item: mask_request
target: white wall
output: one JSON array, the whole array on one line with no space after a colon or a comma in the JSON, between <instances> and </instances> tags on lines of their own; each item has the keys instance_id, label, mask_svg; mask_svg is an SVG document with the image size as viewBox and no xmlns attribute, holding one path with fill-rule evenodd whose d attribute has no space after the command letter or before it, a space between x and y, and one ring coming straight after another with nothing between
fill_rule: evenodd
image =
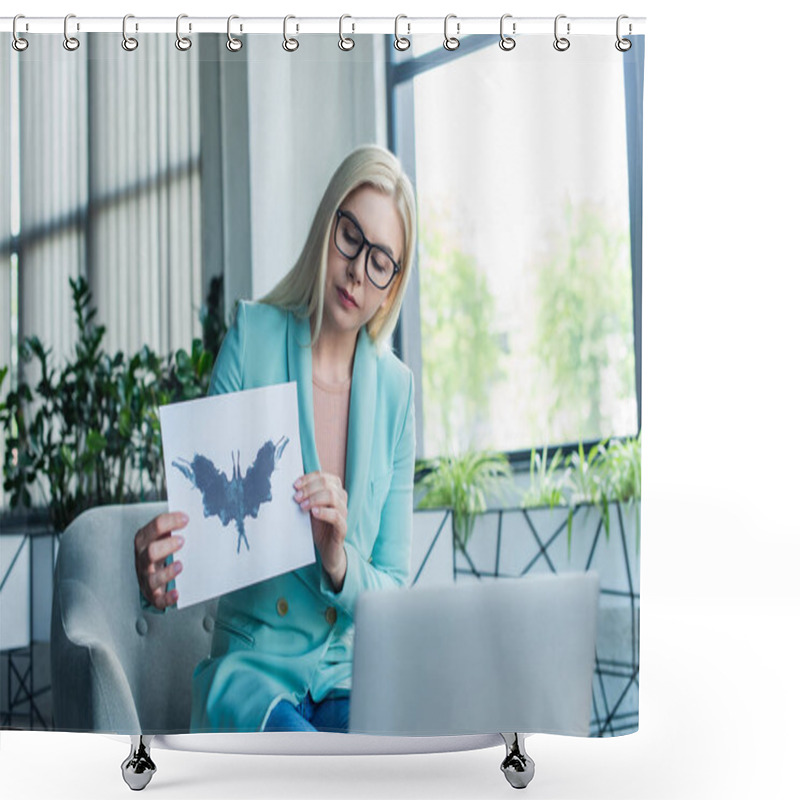
<instances>
[{"instance_id":1,"label":"white wall","mask_svg":"<svg viewBox=\"0 0 800 800\"><path fill-rule=\"evenodd\" d=\"M358 36L356 48L344 53L337 46L338 37L327 35L301 36L298 50L288 55L282 48L280 36L264 35L247 40L252 234L252 295L257 298L268 292L293 265L302 248L315 210L329 179L343 157L357 145L371 142L386 143L383 37Z\"/></svg>"}]
</instances>

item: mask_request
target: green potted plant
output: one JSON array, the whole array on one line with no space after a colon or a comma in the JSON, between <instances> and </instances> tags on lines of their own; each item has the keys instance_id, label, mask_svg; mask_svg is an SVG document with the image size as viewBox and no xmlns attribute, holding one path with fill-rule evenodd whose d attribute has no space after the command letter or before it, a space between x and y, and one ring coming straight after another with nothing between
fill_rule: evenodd
<instances>
[{"instance_id":1,"label":"green potted plant","mask_svg":"<svg viewBox=\"0 0 800 800\"><path fill-rule=\"evenodd\" d=\"M488 505L487 498L504 498L514 493L510 465L505 455L489 451L469 451L461 456L445 456L417 463L416 473L420 478L416 485L425 493L416 506L420 509L446 508L452 510L454 545L464 551L472 534L477 515L487 510Z\"/></svg>"},{"instance_id":2,"label":"green potted plant","mask_svg":"<svg viewBox=\"0 0 800 800\"><path fill-rule=\"evenodd\" d=\"M574 516L579 507L598 507L601 513L607 540L610 535L610 522L609 501L605 483L602 479L602 465L605 454L605 448L608 440L603 440L592 446L586 453L582 441L578 443L578 449L571 454L565 478L568 491L568 503L569 507L567 529L567 539L568 551L571 551L572 531Z\"/></svg>"},{"instance_id":3,"label":"green potted plant","mask_svg":"<svg viewBox=\"0 0 800 800\"><path fill-rule=\"evenodd\" d=\"M530 461L530 486L523 496L521 502L522 508L531 508L545 506L551 509L557 506L566 505L565 483L568 470L564 470L565 462L561 449L556 451L548 464L548 448L546 445L540 453L532 449Z\"/></svg>"},{"instance_id":4,"label":"green potted plant","mask_svg":"<svg viewBox=\"0 0 800 800\"><path fill-rule=\"evenodd\" d=\"M33 485L46 503L55 529L61 531L85 509L98 504L128 502L163 496L164 484L158 406L203 395L207 388L214 356L196 339L189 354L182 350L162 358L145 346L129 360L120 352L112 355L103 350L104 326L96 324L90 289L84 279L69 280L78 335L74 351L61 367L51 364L51 353L37 337L28 337L20 348L21 362L38 364L38 382L30 381L31 369L24 370L17 386L7 393L0 407L0 424L5 434L4 489L10 493L11 508L33 505ZM0 370L0 387L8 370Z\"/></svg>"},{"instance_id":5,"label":"green potted plant","mask_svg":"<svg viewBox=\"0 0 800 800\"><path fill-rule=\"evenodd\" d=\"M602 440L594 445L587 451L581 441L569 458L564 458L560 448L548 465L546 446L541 454L533 450L531 454L530 486L524 495L521 504L522 509L545 507L552 509L562 507L567 509L567 542L568 554L571 550L574 519L579 510L599 509L607 541L611 531L611 506L617 502L628 511L637 511L640 500L641 468L640 436L622 439ZM640 537L639 518L636 512L637 549Z\"/></svg>"},{"instance_id":6,"label":"green potted plant","mask_svg":"<svg viewBox=\"0 0 800 800\"><path fill-rule=\"evenodd\" d=\"M640 543L640 520L638 512L641 499L641 438L638 436L612 440L608 445L599 464L598 481L603 495L609 503L617 503L622 507L635 513L637 551Z\"/></svg>"}]
</instances>

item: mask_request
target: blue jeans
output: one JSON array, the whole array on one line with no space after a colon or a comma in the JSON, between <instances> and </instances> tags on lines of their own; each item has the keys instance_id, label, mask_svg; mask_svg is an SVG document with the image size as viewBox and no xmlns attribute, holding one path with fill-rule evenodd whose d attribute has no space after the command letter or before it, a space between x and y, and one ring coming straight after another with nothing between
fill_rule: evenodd
<instances>
[{"instance_id":1,"label":"blue jeans","mask_svg":"<svg viewBox=\"0 0 800 800\"><path fill-rule=\"evenodd\" d=\"M281 700L273 709L263 728L264 731L322 731L347 733L349 724L349 709L350 695L327 696L316 703L308 692L297 707L286 700Z\"/></svg>"}]
</instances>

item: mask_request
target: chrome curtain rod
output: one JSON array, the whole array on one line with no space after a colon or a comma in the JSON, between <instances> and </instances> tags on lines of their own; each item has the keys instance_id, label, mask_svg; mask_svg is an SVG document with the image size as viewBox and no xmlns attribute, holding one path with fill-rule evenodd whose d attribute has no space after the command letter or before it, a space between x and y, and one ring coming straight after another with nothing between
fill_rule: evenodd
<instances>
[{"instance_id":1,"label":"chrome curtain rod","mask_svg":"<svg viewBox=\"0 0 800 800\"><path fill-rule=\"evenodd\" d=\"M289 29L292 34L337 33L357 34L362 33L393 34L397 31L404 36L419 34L443 34L445 17L366 17L345 15L342 19L338 17L313 17L291 16ZM569 35L616 35L618 18L571 17L559 14L559 28ZM450 14L449 29L457 36L476 34L499 34L501 17L460 17ZM516 17L505 14L504 29L507 35L554 34L554 17ZM284 34L284 17L234 17L230 28L235 35L265 33ZM69 31L77 33L102 32L122 32L122 17L84 17L70 14ZM16 23L18 34L64 33L65 17L21 16ZM126 24L128 34L142 33L176 32L176 17L138 17L131 15ZM229 32L229 17L201 17L182 15L181 30L188 34ZM645 17L626 17L620 31L625 36L645 33ZM0 32L12 33L13 17L0 17Z\"/></svg>"}]
</instances>

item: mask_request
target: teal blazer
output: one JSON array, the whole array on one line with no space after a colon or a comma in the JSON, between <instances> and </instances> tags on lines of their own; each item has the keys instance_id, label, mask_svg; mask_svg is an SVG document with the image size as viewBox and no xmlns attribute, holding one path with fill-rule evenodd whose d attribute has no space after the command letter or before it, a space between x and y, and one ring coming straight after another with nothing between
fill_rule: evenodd
<instances>
[{"instance_id":1,"label":"teal blazer","mask_svg":"<svg viewBox=\"0 0 800 800\"><path fill-rule=\"evenodd\" d=\"M348 498L348 528L344 545L348 567L341 592L335 593L319 560L302 568L220 597L210 655L198 664L193 674L191 731L260 731L275 705L283 698L297 705L309 690L314 700L350 691L352 676L353 617L356 600L363 590L395 588L407 585L410 573L415 445L413 373L389 350L379 351L363 326L358 335L351 383L345 481ZM212 374L210 393L225 393L291 381L297 382L301 450L305 473L321 469L315 443L309 320L269 305L246 301L238 305L235 320L223 343Z\"/></svg>"}]
</instances>

